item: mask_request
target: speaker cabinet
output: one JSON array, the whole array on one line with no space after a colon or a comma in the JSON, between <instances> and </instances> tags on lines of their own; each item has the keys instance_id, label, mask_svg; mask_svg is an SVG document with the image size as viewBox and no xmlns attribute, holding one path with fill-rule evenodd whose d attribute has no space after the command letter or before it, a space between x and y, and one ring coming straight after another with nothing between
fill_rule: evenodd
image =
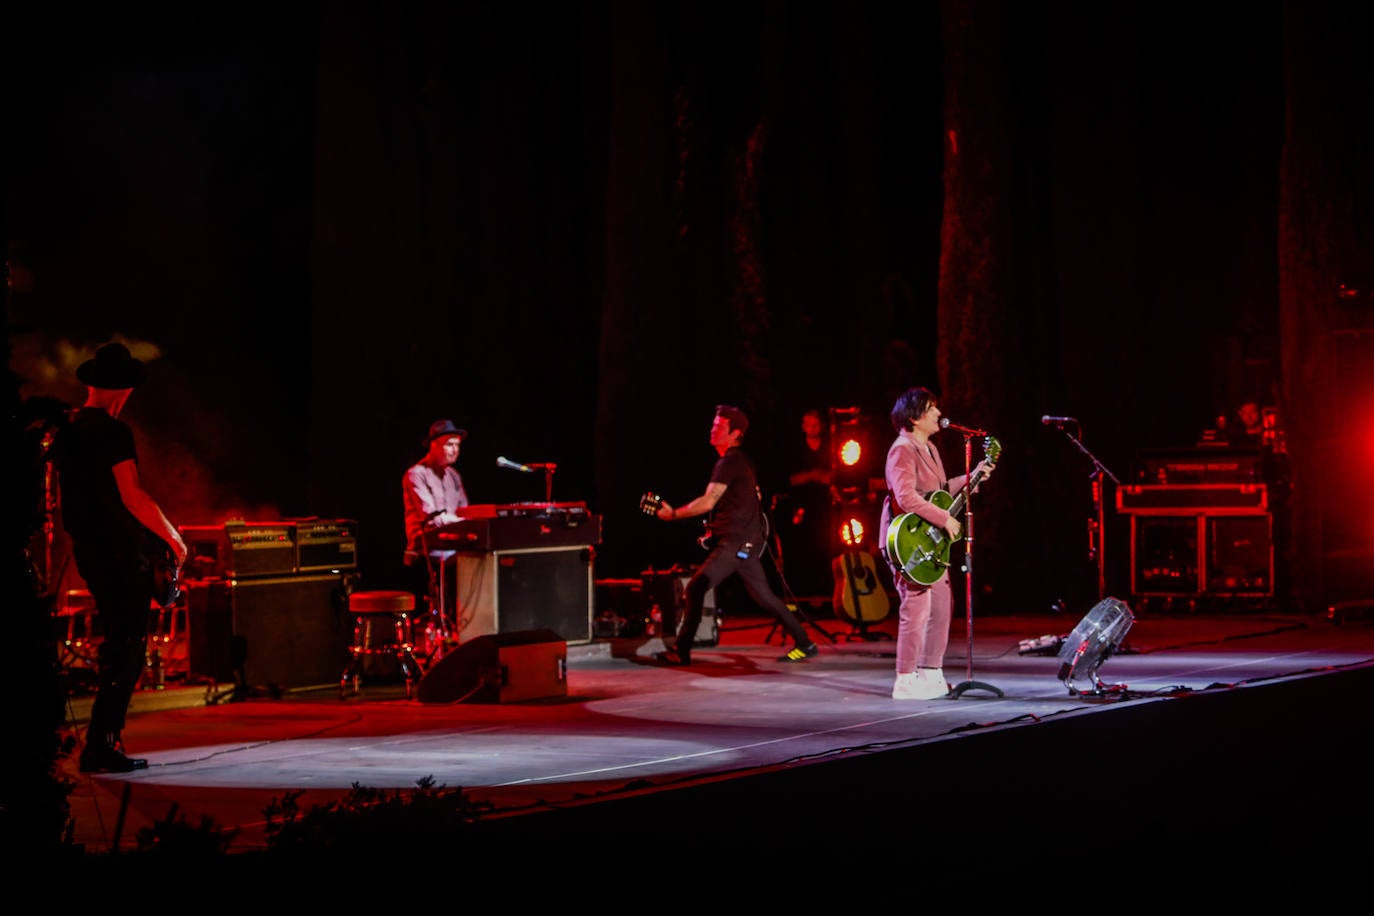
<instances>
[{"instance_id":1,"label":"speaker cabinet","mask_svg":"<svg viewBox=\"0 0 1374 916\"><path fill-rule=\"evenodd\" d=\"M1131 580L1134 593L1141 595L1172 596L1201 595L1224 596L1268 596L1274 593L1274 553L1272 543L1272 517L1267 514L1224 515L1208 514L1165 516L1133 515L1131 533Z\"/></svg>"},{"instance_id":2,"label":"speaker cabinet","mask_svg":"<svg viewBox=\"0 0 1374 916\"><path fill-rule=\"evenodd\" d=\"M342 573L247 579L188 580L187 585L188 670L192 678L207 677L222 682L233 681L244 687L274 686L285 689L336 684L349 660L352 621L346 611L349 580Z\"/></svg>"},{"instance_id":3,"label":"speaker cabinet","mask_svg":"<svg viewBox=\"0 0 1374 916\"><path fill-rule=\"evenodd\" d=\"M590 547L560 547L457 554L454 559L458 632L461 643L481 636L544 629L554 631L565 643L583 643L591 641L594 594L593 559Z\"/></svg>"},{"instance_id":4,"label":"speaker cabinet","mask_svg":"<svg viewBox=\"0 0 1374 916\"><path fill-rule=\"evenodd\" d=\"M1273 573L1272 519L1269 515L1257 516L1211 516L1206 519L1206 591L1217 594L1272 595L1274 590Z\"/></svg>"},{"instance_id":5,"label":"speaker cabinet","mask_svg":"<svg viewBox=\"0 0 1374 916\"><path fill-rule=\"evenodd\" d=\"M416 689L416 698L423 703L452 703L456 702L501 703L567 696L566 642L554 631L547 629L486 635L463 643L441 657L422 677Z\"/></svg>"}]
</instances>

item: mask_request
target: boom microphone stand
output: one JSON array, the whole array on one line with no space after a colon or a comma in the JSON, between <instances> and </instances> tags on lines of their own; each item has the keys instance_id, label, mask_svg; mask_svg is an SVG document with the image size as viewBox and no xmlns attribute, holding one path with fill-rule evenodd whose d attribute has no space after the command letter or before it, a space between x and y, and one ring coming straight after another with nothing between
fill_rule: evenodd
<instances>
[{"instance_id":1,"label":"boom microphone stand","mask_svg":"<svg viewBox=\"0 0 1374 916\"><path fill-rule=\"evenodd\" d=\"M974 523L973 492L969 489L965 510L965 549L964 568L966 580L966 627L968 644L966 680L954 686L949 696L957 700L963 693L973 690L985 690L999 697L1005 696L999 688L974 679L973 670L974 644L973 640L974 550ZM964 436L964 449L966 482L971 481L972 470L971 451L972 439L978 432L960 429Z\"/></svg>"},{"instance_id":2,"label":"boom microphone stand","mask_svg":"<svg viewBox=\"0 0 1374 916\"><path fill-rule=\"evenodd\" d=\"M1080 441L1081 430L1077 420L1067 417L1047 417L1042 417L1042 423L1058 427L1093 464L1094 469L1090 476L1094 516L1089 521L1089 556L1095 560L1097 573L1097 601L1101 601L1106 597L1105 580L1105 541L1103 485L1102 480L1104 476L1112 481L1115 485L1120 486L1120 480ZM1070 423L1078 433L1071 432L1065 427Z\"/></svg>"}]
</instances>

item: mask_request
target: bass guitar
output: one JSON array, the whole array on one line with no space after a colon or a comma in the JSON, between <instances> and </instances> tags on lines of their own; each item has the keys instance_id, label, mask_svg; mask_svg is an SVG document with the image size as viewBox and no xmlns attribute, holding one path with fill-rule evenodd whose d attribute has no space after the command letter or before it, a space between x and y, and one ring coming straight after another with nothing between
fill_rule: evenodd
<instances>
[{"instance_id":1,"label":"bass guitar","mask_svg":"<svg viewBox=\"0 0 1374 916\"><path fill-rule=\"evenodd\" d=\"M936 583L950 565L951 545L962 538L950 538L945 530L913 513L906 513L895 517L889 525L887 533L887 554L897 572L910 583L924 586ZM967 498L996 463L1001 451L1000 443L990 435L984 439L984 461L973 472L956 497L943 490L937 490L930 494L929 501L957 518L967 506Z\"/></svg>"}]
</instances>

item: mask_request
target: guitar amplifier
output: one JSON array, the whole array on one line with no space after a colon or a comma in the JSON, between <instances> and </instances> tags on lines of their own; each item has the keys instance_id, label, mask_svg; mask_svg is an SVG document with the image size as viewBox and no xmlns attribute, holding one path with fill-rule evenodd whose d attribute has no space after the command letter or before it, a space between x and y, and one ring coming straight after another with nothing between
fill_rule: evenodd
<instances>
[{"instance_id":1,"label":"guitar amplifier","mask_svg":"<svg viewBox=\"0 0 1374 916\"><path fill-rule=\"evenodd\" d=\"M641 573L641 588L647 616L645 636L661 636L669 645L681 630L685 614L685 589L693 569L679 564L665 570L648 569ZM693 642L693 646L713 646L719 643L721 620L715 589L709 589L704 598L702 616Z\"/></svg>"},{"instance_id":2,"label":"guitar amplifier","mask_svg":"<svg viewBox=\"0 0 1374 916\"><path fill-rule=\"evenodd\" d=\"M1150 485L1124 486L1117 488L1117 507L1120 512L1156 515L1193 515L1205 512L1224 512L1228 514L1265 513L1268 509L1268 492L1266 484L1245 484Z\"/></svg>"},{"instance_id":3,"label":"guitar amplifier","mask_svg":"<svg viewBox=\"0 0 1374 916\"><path fill-rule=\"evenodd\" d=\"M185 575L189 578L244 578L293 574L297 571L297 555L294 524L289 522L254 522L232 521L220 526L183 526L179 530L189 549Z\"/></svg>"},{"instance_id":4,"label":"guitar amplifier","mask_svg":"<svg viewBox=\"0 0 1374 916\"><path fill-rule=\"evenodd\" d=\"M350 520L330 520L311 519L294 521L297 552L297 567L300 572L351 570L357 568L356 546L357 522Z\"/></svg>"},{"instance_id":5,"label":"guitar amplifier","mask_svg":"<svg viewBox=\"0 0 1374 916\"><path fill-rule=\"evenodd\" d=\"M693 647L714 646L719 645L720 637L721 616L716 603L715 589L707 590L703 603L703 611L692 645ZM678 616L672 630L675 636L681 633L685 618L685 589L690 577L679 577L674 580L674 607Z\"/></svg>"}]
</instances>

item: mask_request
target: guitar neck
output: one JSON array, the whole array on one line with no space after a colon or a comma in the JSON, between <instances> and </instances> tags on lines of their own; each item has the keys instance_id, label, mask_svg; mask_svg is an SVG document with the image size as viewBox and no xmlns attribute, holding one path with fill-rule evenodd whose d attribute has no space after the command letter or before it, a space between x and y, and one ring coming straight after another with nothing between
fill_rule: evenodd
<instances>
[{"instance_id":1,"label":"guitar neck","mask_svg":"<svg viewBox=\"0 0 1374 916\"><path fill-rule=\"evenodd\" d=\"M951 516L958 517L964 510L968 495L976 487L983 477L983 472L980 470L973 473L965 485L954 498L948 510Z\"/></svg>"}]
</instances>

